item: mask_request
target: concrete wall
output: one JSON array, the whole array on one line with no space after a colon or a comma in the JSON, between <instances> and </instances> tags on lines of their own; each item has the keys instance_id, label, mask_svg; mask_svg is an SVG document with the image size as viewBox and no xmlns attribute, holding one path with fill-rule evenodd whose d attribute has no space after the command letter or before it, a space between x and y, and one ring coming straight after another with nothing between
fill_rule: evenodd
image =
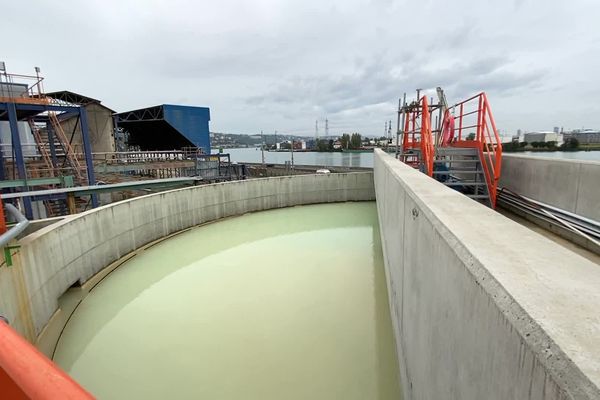
<instances>
[{"instance_id":1,"label":"concrete wall","mask_svg":"<svg viewBox=\"0 0 600 400\"><path fill-rule=\"evenodd\" d=\"M240 215L248 212L313 203L374 200L373 174L359 173L278 177L222 183L175 190L136 198L98 208L38 230L20 241L21 247L17 265L10 267L0 267L0 315L6 316L14 327L28 339L33 342L58 308L57 300L72 284L85 282L111 263L148 243L183 229L229 216Z\"/></svg>"},{"instance_id":2,"label":"concrete wall","mask_svg":"<svg viewBox=\"0 0 600 400\"><path fill-rule=\"evenodd\" d=\"M564 160L522 155L504 154L502 162L502 171L500 186L505 187L519 194L600 222L600 162L576 160Z\"/></svg>"},{"instance_id":3,"label":"concrete wall","mask_svg":"<svg viewBox=\"0 0 600 400\"><path fill-rule=\"evenodd\" d=\"M549 240L407 166L380 151L375 152L375 185L391 311L397 346L404 399L600 399L600 270L599 266L555 244Z\"/></svg>"}]
</instances>

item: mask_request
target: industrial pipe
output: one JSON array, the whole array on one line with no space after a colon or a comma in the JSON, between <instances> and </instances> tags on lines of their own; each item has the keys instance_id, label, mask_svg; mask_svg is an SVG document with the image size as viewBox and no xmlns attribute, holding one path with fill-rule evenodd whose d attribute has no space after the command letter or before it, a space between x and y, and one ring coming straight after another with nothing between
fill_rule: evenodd
<instances>
[{"instance_id":1,"label":"industrial pipe","mask_svg":"<svg viewBox=\"0 0 600 400\"><path fill-rule=\"evenodd\" d=\"M29 222L13 204L7 203L5 206L8 213L9 213L16 219L17 223L16 225L1 235L0 236L0 248L5 247L12 240L22 233L29 224Z\"/></svg>"}]
</instances>

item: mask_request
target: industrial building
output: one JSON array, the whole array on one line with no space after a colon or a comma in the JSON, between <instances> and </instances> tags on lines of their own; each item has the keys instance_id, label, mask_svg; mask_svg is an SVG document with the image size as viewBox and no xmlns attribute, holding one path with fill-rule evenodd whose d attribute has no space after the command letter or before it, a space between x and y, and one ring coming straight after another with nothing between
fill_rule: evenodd
<instances>
[{"instance_id":1,"label":"industrial building","mask_svg":"<svg viewBox=\"0 0 600 400\"><path fill-rule=\"evenodd\" d=\"M600 130L590 129L584 129L578 130L573 131L570 135L571 138L575 138L581 144L600 144Z\"/></svg>"},{"instance_id":2,"label":"industrial building","mask_svg":"<svg viewBox=\"0 0 600 400\"><path fill-rule=\"evenodd\" d=\"M160 150L175 150L192 147L201 149L204 154L210 154L211 149L209 129L210 113L210 108L165 104L119 113L114 115L117 128L123 128L127 133L127 141L129 145L143 151Z\"/></svg>"},{"instance_id":3,"label":"industrial building","mask_svg":"<svg viewBox=\"0 0 600 400\"><path fill-rule=\"evenodd\" d=\"M4 64L0 63L0 176L2 195L21 207L29 219L46 217L86 210L101 205L95 186L98 179L104 184L152 178L183 178L197 175L194 157L199 154L211 154L209 131L210 112L208 108L165 104L127 112L117 113L97 99L67 90L48 92L44 90L44 80L38 67L34 75L8 74ZM88 191L67 191L68 187L94 187ZM118 132L122 145L117 153L115 136ZM175 184L190 184L190 180L183 179ZM164 190L166 183L153 182ZM111 202L109 195L104 202Z\"/></svg>"},{"instance_id":4,"label":"industrial building","mask_svg":"<svg viewBox=\"0 0 600 400\"><path fill-rule=\"evenodd\" d=\"M563 141L563 135L557 132L553 131L538 131L534 132L529 132L524 134L524 141L528 143L539 142L556 142L559 146Z\"/></svg>"},{"instance_id":5,"label":"industrial building","mask_svg":"<svg viewBox=\"0 0 600 400\"><path fill-rule=\"evenodd\" d=\"M84 108L87 114L88 124L88 131L92 153L111 152L115 152L115 147L113 118L114 110L102 104L100 100L95 99L76 93L68 91L61 91L57 92L46 93L47 97L51 98L60 103L70 105L80 106ZM75 132L73 146L78 153L83 145L80 140L81 136L81 125L79 119L73 116L68 116L60 121L65 132Z\"/></svg>"}]
</instances>

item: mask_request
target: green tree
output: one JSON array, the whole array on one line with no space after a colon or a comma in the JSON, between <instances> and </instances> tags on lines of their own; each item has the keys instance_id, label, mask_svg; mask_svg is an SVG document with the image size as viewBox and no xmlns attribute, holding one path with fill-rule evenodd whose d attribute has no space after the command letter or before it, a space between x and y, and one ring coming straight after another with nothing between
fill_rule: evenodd
<instances>
[{"instance_id":1,"label":"green tree","mask_svg":"<svg viewBox=\"0 0 600 400\"><path fill-rule=\"evenodd\" d=\"M475 133L471 132L473 133L469 133L466 138L466 140L470 140L471 141L475 140Z\"/></svg>"},{"instance_id":2,"label":"green tree","mask_svg":"<svg viewBox=\"0 0 600 400\"><path fill-rule=\"evenodd\" d=\"M342 149L348 149L350 144L350 135L346 134L343 134L341 138L339 139L342 145Z\"/></svg>"},{"instance_id":3,"label":"green tree","mask_svg":"<svg viewBox=\"0 0 600 400\"><path fill-rule=\"evenodd\" d=\"M358 133L354 133L351 135L350 142L350 147L353 149L358 149L361 147L362 143L362 138L360 134Z\"/></svg>"},{"instance_id":4,"label":"green tree","mask_svg":"<svg viewBox=\"0 0 600 400\"><path fill-rule=\"evenodd\" d=\"M517 142L511 142L513 141L509 142L502 143L502 147L503 151L509 152L516 151L519 149L519 143Z\"/></svg>"},{"instance_id":5,"label":"green tree","mask_svg":"<svg viewBox=\"0 0 600 400\"><path fill-rule=\"evenodd\" d=\"M316 145L317 151L322 152L326 152L331 151L329 143L329 141L324 139L319 139L321 140L318 140Z\"/></svg>"},{"instance_id":6,"label":"green tree","mask_svg":"<svg viewBox=\"0 0 600 400\"><path fill-rule=\"evenodd\" d=\"M565 141L560 147L561 150L565 150L570 151L577 150L579 147L579 141L575 138L569 138L565 140Z\"/></svg>"}]
</instances>

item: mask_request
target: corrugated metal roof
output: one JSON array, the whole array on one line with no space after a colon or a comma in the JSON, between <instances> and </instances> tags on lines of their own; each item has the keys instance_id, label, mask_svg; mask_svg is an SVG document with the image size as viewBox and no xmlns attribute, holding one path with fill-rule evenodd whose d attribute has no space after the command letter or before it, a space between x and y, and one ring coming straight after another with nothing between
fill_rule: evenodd
<instances>
[{"instance_id":1,"label":"corrugated metal roof","mask_svg":"<svg viewBox=\"0 0 600 400\"><path fill-rule=\"evenodd\" d=\"M209 123L210 119L210 110L206 107L187 106L168 104L155 106L114 114L119 125L127 129L134 137L135 142L143 149L151 150L172 149L182 145L181 139L190 145L202 148L205 153L210 153L211 148L210 143ZM169 138L165 135L172 135L176 132L180 137ZM168 126L161 125L166 123ZM151 148L153 146L158 148Z\"/></svg>"}]
</instances>

